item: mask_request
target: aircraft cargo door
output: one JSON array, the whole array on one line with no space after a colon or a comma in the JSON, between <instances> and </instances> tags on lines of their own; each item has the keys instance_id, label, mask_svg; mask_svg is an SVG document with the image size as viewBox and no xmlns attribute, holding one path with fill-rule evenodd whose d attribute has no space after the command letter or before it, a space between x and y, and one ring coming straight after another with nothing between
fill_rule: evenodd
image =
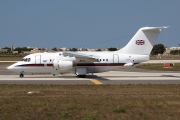
<instances>
[{"instance_id":1,"label":"aircraft cargo door","mask_svg":"<svg viewBox=\"0 0 180 120\"><path fill-rule=\"evenodd\" d=\"M35 64L41 64L41 55L36 55L35 58Z\"/></svg>"},{"instance_id":2,"label":"aircraft cargo door","mask_svg":"<svg viewBox=\"0 0 180 120\"><path fill-rule=\"evenodd\" d=\"M119 63L119 58L118 54L113 54L113 63Z\"/></svg>"}]
</instances>

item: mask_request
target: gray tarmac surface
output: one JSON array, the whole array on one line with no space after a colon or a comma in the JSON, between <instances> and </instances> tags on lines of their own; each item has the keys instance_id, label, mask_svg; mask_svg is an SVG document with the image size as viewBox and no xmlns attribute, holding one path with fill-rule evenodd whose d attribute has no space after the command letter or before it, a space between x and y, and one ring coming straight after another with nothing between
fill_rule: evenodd
<instances>
[{"instance_id":1,"label":"gray tarmac surface","mask_svg":"<svg viewBox=\"0 0 180 120\"><path fill-rule=\"evenodd\" d=\"M73 74L68 74L55 76L49 75L32 75L28 74L23 78L19 78L19 77L18 73L10 72L12 71L7 70L5 65L0 67L0 84L74 84L72 85L81 84L129 84L180 84L180 73L178 72L151 71L147 70L138 69L134 67L124 67L119 69L115 71L106 72L102 73L97 73L93 75L89 75L88 74L86 78L79 78L77 77Z\"/></svg>"}]
</instances>

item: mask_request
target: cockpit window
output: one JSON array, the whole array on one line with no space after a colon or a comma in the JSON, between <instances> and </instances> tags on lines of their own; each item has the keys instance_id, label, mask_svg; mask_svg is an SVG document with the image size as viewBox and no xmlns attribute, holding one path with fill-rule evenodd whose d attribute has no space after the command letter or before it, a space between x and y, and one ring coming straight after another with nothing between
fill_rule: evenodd
<instances>
[{"instance_id":1,"label":"cockpit window","mask_svg":"<svg viewBox=\"0 0 180 120\"><path fill-rule=\"evenodd\" d=\"M28 62L32 61L31 60L31 58L28 58Z\"/></svg>"},{"instance_id":2,"label":"cockpit window","mask_svg":"<svg viewBox=\"0 0 180 120\"><path fill-rule=\"evenodd\" d=\"M24 61L27 62L28 62L28 58L25 58Z\"/></svg>"},{"instance_id":3,"label":"cockpit window","mask_svg":"<svg viewBox=\"0 0 180 120\"><path fill-rule=\"evenodd\" d=\"M31 58L24 58L20 61L29 62L31 61Z\"/></svg>"}]
</instances>

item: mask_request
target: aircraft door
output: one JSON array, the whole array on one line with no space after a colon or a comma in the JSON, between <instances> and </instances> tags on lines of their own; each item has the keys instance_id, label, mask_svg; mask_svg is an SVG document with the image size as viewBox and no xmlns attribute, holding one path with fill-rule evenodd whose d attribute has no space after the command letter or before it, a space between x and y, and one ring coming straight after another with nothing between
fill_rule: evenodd
<instances>
[{"instance_id":1,"label":"aircraft door","mask_svg":"<svg viewBox=\"0 0 180 120\"><path fill-rule=\"evenodd\" d=\"M41 64L41 55L36 55L35 58L35 64Z\"/></svg>"},{"instance_id":2,"label":"aircraft door","mask_svg":"<svg viewBox=\"0 0 180 120\"><path fill-rule=\"evenodd\" d=\"M118 54L113 54L113 63L119 63L119 58Z\"/></svg>"}]
</instances>

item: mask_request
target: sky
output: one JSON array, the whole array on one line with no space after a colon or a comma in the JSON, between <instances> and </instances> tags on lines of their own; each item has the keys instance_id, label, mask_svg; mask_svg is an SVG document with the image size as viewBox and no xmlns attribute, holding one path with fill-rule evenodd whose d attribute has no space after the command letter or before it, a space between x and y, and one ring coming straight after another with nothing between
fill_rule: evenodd
<instances>
[{"instance_id":1,"label":"sky","mask_svg":"<svg viewBox=\"0 0 180 120\"><path fill-rule=\"evenodd\" d=\"M156 44L164 44L168 47L177 46L180 44L180 0L0 0L0 48L5 47L9 47L12 45L16 47L21 47L28 46L46 48L50 49L55 47L60 48L64 47L77 48L105 48L114 47L121 48L125 46L137 31L139 28L147 26L152 27L167 26L171 26L167 29L163 29L157 40Z\"/></svg>"}]
</instances>

